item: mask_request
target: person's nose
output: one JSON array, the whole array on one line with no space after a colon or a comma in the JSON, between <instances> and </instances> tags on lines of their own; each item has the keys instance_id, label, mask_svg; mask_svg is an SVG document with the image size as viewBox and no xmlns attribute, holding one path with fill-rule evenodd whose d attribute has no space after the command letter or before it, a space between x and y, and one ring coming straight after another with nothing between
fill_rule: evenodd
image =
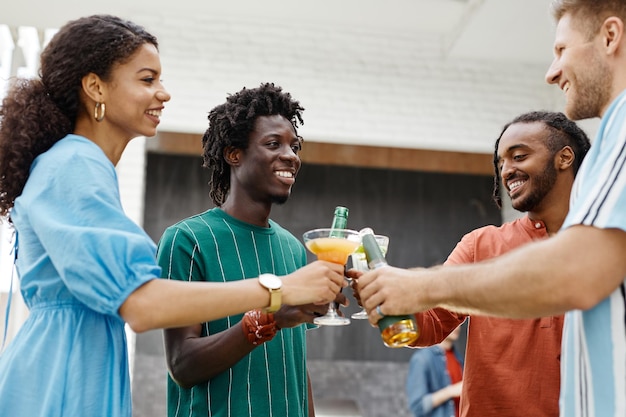
<instances>
[{"instance_id":1,"label":"person's nose","mask_svg":"<svg viewBox=\"0 0 626 417\"><path fill-rule=\"evenodd\" d=\"M514 164L508 161L503 161L501 166L500 169L500 174L503 182L504 184L513 173L515 171Z\"/></svg>"},{"instance_id":2,"label":"person's nose","mask_svg":"<svg viewBox=\"0 0 626 417\"><path fill-rule=\"evenodd\" d=\"M291 146L283 146L282 149L280 156L283 158L288 159L299 159L299 155L295 152Z\"/></svg>"},{"instance_id":3,"label":"person's nose","mask_svg":"<svg viewBox=\"0 0 626 417\"><path fill-rule=\"evenodd\" d=\"M291 146L284 146L279 156L281 160L289 163L297 168L298 168L301 162L299 155L293 150Z\"/></svg>"},{"instance_id":4,"label":"person's nose","mask_svg":"<svg viewBox=\"0 0 626 417\"><path fill-rule=\"evenodd\" d=\"M166 102L170 100L171 99L171 95L170 94L165 88L161 88L161 89L157 91L156 96L157 99L162 102Z\"/></svg>"},{"instance_id":5,"label":"person's nose","mask_svg":"<svg viewBox=\"0 0 626 417\"><path fill-rule=\"evenodd\" d=\"M561 71L557 61L556 57L552 62L546 73L545 78L547 83L550 84L558 84L560 76L561 76Z\"/></svg>"}]
</instances>

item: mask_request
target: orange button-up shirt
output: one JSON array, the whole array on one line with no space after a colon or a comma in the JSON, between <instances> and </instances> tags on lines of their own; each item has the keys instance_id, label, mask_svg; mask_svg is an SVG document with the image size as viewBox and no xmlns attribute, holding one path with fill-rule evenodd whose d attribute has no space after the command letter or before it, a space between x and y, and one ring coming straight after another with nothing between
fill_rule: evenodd
<instances>
[{"instance_id":1,"label":"orange button-up shirt","mask_svg":"<svg viewBox=\"0 0 626 417\"><path fill-rule=\"evenodd\" d=\"M547 317L536 319L506 319L472 315L469 319L463 386L460 404L462 417L518 417L559 416L558 404L560 383L560 351L563 323L563 316ZM498 227L488 226L475 230L465 235L448 258L446 264L474 263L500 255L531 241L548 237L545 225L539 221L533 221L526 216ZM416 346L427 346L441 342L447 334L466 319L466 315L452 313L442 309L436 309L416 315L421 334Z\"/></svg>"}]
</instances>

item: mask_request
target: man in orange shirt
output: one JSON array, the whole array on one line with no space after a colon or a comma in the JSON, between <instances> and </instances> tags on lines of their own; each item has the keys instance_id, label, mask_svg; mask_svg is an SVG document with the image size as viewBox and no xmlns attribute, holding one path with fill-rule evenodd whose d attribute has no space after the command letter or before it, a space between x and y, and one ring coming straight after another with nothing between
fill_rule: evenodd
<instances>
[{"instance_id":1,"label":"man in orange shirt","mask_svg":"<svg viewBox=\"0 0 626 417\"><path fill-rule=\"evenodd\" d=\"M465 235L448 258L446 264L472 263L495 257L533 240L546 238L559 230L568 211L570 191L577 171L590 145L585 133L561 113L533 112L521 115L505 126L495 145L494 160L494 201L501 208L500 185L510 196L513 208L527 215L499 227L485 226ZM563 316L557 316L520 320L472 315L469 321L465 364L460 405L462 417L559 416L560 359ZM439 342L469 316L437 308L416 315L421 332L417 345L428 346Z\"/></svg>"}]
</instances>

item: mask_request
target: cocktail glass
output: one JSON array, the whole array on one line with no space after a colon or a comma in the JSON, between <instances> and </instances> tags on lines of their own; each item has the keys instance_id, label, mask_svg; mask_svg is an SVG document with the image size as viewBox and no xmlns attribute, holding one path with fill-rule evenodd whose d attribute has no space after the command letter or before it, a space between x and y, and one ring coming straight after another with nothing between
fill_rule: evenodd
<instances>
[{"instance_id":1,"label":"cocktail glass","mask_svg":"<svg viewBox=\"0 0 626 417\"><path fill-rule=\"evenodd\" d=\"M359 245L355 252L351 253L351 258L353 267L359 271L365 272L369 270L365 253L363 246ZM389 241L389 237L384 235L375 235L375 238L383 254L386 255L388 250ZM351 315L351 318L356 319L367 319L368 317L366 310L362 307L360 311L356 312Z\"/></svg>"},{"instance_id":2,"label":"cocktail glass","mask_svg":"<svg viewBox=\"0 0 626 417\"><path fill-rule=\"evenodd\" d=\"M360 235L357 231L346 229L319 228L308 231L303 234L304 243L308 250L317 256L318 260L322 260L339 264L345 265L351 253L360 246L361 239ZM339 315L335 307L334 302L330 302L326 315L314 318L314 323L321 325L345 325L350 323L350 319Z\"/></svg>"}]
</instances>

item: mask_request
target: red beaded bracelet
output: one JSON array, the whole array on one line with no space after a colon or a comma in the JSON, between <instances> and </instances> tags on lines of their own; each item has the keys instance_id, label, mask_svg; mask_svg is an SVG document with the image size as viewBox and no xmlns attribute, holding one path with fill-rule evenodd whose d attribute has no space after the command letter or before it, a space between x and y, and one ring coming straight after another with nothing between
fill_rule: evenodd
<instances>
[{"instance_id":1,"label":"red beaded bracelet","mask_svg":"<svg viewBox=\"0 0 626 417\"><path fill-rule=\"evenodd\" d=\"M263 312L260 310L252 310L245 313L241 322L243 331L248 340L251 344L256 346L271 340L276 334L279 329L274 318L274 314Z\"/></svg>"}]
</instances>

